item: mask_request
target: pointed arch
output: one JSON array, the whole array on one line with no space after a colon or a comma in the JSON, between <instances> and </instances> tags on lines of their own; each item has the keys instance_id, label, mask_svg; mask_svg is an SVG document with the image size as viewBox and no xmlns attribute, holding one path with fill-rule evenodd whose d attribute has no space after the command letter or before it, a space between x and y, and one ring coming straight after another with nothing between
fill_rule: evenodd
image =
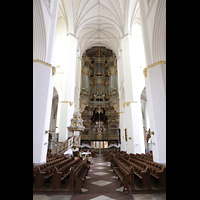
<instances>
[{"instance_id":1,"label":"pointed arch","mask_svg":"<svg viewBox=\"0 0 200 200\"><path fill-rule=\"evenodd\" d=\"M41 3L39 0L35 0L34 2L33 0L33 59L39 59L45 61L46 57L46 34L44 20L42 12Z\"/></svg>"},{"instance_id":2,"label":"pointed arch","mask_svg":"<svg viewBox=\"0 0 200 200\"><path fill-rule=\"evenodd\" d=\"M166 0L163 0L158 2L156 13L154 24L153 33L152 43L152 47L153 63L155 63L159 61L165 61L166 59Z\"/></svg>"}]
</instances>

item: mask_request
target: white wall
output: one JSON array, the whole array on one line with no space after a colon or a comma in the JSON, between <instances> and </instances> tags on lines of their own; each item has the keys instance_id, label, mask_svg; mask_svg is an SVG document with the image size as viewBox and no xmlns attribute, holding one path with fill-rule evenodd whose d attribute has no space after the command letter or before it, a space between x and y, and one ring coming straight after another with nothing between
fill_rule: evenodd
<instances>
[{"instance_id":1,"label":"white wall","mask_svg":"<svg viewBox=\"0 0 200 200\"><path fill-rule=\"evenodd\" d=\"M54 77L52 75L52 69L48 66L44 65L40 63L34 63L33 68L33 74L34 78L33 87L34 87L33 92L33 162L36 163L41 163L46 161L46 157L48 144L48 134L45 134L45 131L49 129L51 110L52 99L53 91L53 81Z\"/></svg>"},{"instance_id":2,"label":"white wall","mask_svg":"<svg viewBox=\"0 0 200 200\"><path fill-rule=\"evenodd\" d=\"M146 87L146 91L148 103L149 116L150 126L151 130L154 131L154 136L152 136L152 143L153 157L154 161L162 163L166 163L166 106L166 63L159 64L159 61L166 61L166 0L151 0L148 5L147 1L139 0L141 12L141 18L145 51L146 62L146 66L152 65L152 64L156 63L158 64L147 70L147 77L145 77Z\"/></svg>"},{"instance_id":3,"label":"white wall","mask_svg":"<svg viewBox=\"0 0 200 200\"><path fill-rule=\"evenodd\" d=\"M166 66L165 64L161 64L156 66L149 69L147 73L146 83L147 87L147 91L146 89L147 94L149 110L149 114L151 130L154 131L154 135L150 136L152 137L152 143L153 157L155 162L162 163L166 163L166 89L166 79L162 77L164 76L162 75L166 74Z\"/></svg>"},{"instance_id":4,"label":"white wall","mask_svg":"<svg viewBox=\"0 0 200 200\"><path fill-rule=\"evenodd\" d=\"M165 12L166 0L151 0L148 5L147 1L139 0L139 9L132 27L131 33L127 32L120 40L118 67L119 73L119 78L120 111L125 113L120 115L120 123L121 135L123 136L125 128L128 128L130 136L137 139L123 144L120 147L126 149L128 144L128 151L135 150L131 148L136 140L141 140L142 136L141 131L141 123L134 124L141 118L141 112L139 112L140 98L141 93L145 85L143 73L142 72L143 68L160 60L166 59L165 54L166 39L165 28ZM48 62L54 66L58 66L54 82L54 86L58 92L60 104L59 104L57 120L60 127L63 131L63 140L68 137L66 128L70 123L74 110L74 106L69 105L69 102L76 103L76 106L79 106L79 101L76 96L80 93L80 81L81 67L80 58L77 39L66 30L70 29L73 34L73 21L71 18L69 22L72 26L68 27L66 16L60 16L61 11L58 7L58 1L53 1L41 0L34 0L33 5L33 58ZM163 131L165 124L162 117L162 129L156 128L156 117L155 113L159 115L158 110L155 105L158 100L161 106L160 110L165 113L164 107L165 103L166 87L165 82L166 66L162 69L160 68L155 74L153 68L148 70L149 75L146 81L147 94L148 104L145 104L145 109L146 125ZM49 128L49 122L52 98L53 85L50 76L50 69L37 63L34 66L33 86L34 96L34 102L38 102L35 108L39 109L38 105L42 106L43 104L47 106L44 114L46 118L42 120L43 125L34 125L35 129L42 126L41 131L43 135L44 129ZM140 14L141 16L142 34L144 42L145 52L145 58L144 60L143 45L139 29L136 23L140 23ZM46 139L46 135L41 138L41 142L39 149L43 152L42 142ZM132 101L129 106L123 107L123 102ZM44 91L44 89L50 93L41 96L40 91ZM39 65L49 72L43 74L43 69L38 69ZM163 88L160 90L155 83L156 80L158 85L163 84ZM34 117L35 122L39 123L38 119L42 119L42 115L37 119ZM161 156L158 155L158 148L154 148L156 152L157 158ZM49 94L50 100L46 99L44 103L43 101ZM57 21L57 13L59 9L59 18ZM140 127L138 130L133 129L135 126ZM35 110L34 113L38 113L42 110ZM44 160L45 150L44 151L43 158L38 160ZM67 13L67 16L73 16L70 13ZM42 80L47 82L42 85ZM54 45L54 33L56 36ZM158 138L155 137L156 145ZM45 84L49 81L49 85ZM126 28L129 25L125 24ZM138 102L138 104L132 102ZM156 95L157 99L154 98Z\"/></svg>"},{"instance_id":5,"label":"white wall","mask_svg":"<svg viewBox=\"0 0 200 200\"><path fill-rule=\"evenodd\" d=\"M141 23L143 31L143 35L145 51L146 63L147 66L154 63L162 60L166 61L166 0L151 0L149 6L147 2L148 1L139 0L140 7L141 13Z\"/></svg>"},{"instance_id":6,"label":"white wall","mask_svg":"<svg viewBox=\"0 0 200 200\"><path fill-rule=\"evenodd\" d=\"M67 127L70 126L73 115L75 108L79 108L80 78L80 60L78 59L78 55L76 47L77 47L77 39L72 35L67 33L67 29L65 21L62 17L57 20L56 34L55 45L54 49L53 64L56 66L58 66L55 78L55 87L58 91L59 99L57 117L57 131L59 134L59 141L64 142L68 137L68 131Z\"/></svg>"},{"instance_id":7,"label":"white wall","mask_svg":"<svg viewBox=\"0 0 200 200\"><path fill-rule=\"evenodd\" d=\"M52 75L52 69L51 65L52 57L52 53L54 42L58 8L58 1L51 1L50 4L45 0L34 0L33 3L33 162L37 163L41 163L46 162L46 158L48 143L48 135L44 132L49 130L51 112L52 98L53 92L54 78Z\"/></svg>"},{"instance_id":8,"label":"white wall","mask_svg":"<svg viewBox=\"0 0 200 200\"><path fill-rule=\"evenodd\" d=\"M122 139L121 150L127 150L128 153L144 153L145 148L143 126L143 121L142 117L140 97L142 91L145 86L145 81L143 73L143 70L146 66L141 28L139 24L139 9L136 14L137 18L133 23L131 34L126 35L121 41L122 47L121 56L119 60L119 79L120 101L120 111L124 110L125 114L120 114L120 128L124 127L121 129L122 135ZM127 128L128 140L126 143L123 137L125 128ZM122 105L126 102L130 101L130 103L125 105L125 109ZM124 94L122 91L122 84L124 87ZM120 72L124 72L123 74L124 76L120 75Z\"/></svg>"}]
</instances>

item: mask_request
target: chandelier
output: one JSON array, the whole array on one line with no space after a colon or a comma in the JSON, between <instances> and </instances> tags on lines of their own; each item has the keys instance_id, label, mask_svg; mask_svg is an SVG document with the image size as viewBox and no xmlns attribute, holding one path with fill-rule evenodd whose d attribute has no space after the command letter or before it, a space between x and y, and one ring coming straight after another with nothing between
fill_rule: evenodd
<instances>
[{"instance_id":1,"label":"chandelier","mask_svg":"<svg viewBox=\"0 0 200 200\"><path fill-rule=\"evenodd\" d=\"M96 121L95 128L98 136L101 136L103 134L101 133L107 130L104 128L104 126L103 121L100 121L100 113L102 112L100 106L99 106L97 111L99 115L99 121Z\"/></svg>"},{"instance_id":2,"label":"chandelier","mask_svg":"<svg viewBox=\"0 0 200 200\"><path fill-rule=\"evenodd\" d=\"M104 130L104 126L102 121L98 121L98 123L97 121L95 127L98 135L102 135L101 134Z\"/></svg>"}]
</instances>

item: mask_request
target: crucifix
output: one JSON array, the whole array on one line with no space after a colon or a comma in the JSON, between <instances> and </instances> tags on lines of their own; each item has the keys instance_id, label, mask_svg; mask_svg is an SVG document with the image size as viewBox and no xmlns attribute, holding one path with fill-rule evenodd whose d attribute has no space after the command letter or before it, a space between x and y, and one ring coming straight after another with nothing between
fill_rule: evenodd
<instances>
[{"instance_id":1,"label":"crucifix","mask_svg":"<svg viewBox=\"0 0 200 200\"><path fill-rule=\"evenodd\" d=\"M143 126L145 133L147 133L146 137L147 143L148 145L148 140L152 137L150 136L155 134L154 133L153 131L150 131L150 127L148 131L145 130L145 126L144 128Z\"/></svg>"}]
</instances>

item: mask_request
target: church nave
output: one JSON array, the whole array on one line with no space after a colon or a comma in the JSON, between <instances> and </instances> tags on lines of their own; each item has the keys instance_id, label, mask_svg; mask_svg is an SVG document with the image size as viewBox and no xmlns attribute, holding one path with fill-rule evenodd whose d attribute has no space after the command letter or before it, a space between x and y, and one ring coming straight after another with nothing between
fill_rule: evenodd
<instances>
[{"instance_id":1,"label":"church nave","mask_svg":"<svg viewBox=\"0 0 200 200\"><path fill-rule=\"evenodd\" d=\"M120 185L120 181L119 181L117 176L113 173L113 169L111 167L111 162L107 161L104 156L103 154L96 154L96 156L91 158L90 161L91 162L89 170L85 180L81 189L82 190L82 194L76 194L78 193L72 194L50 194L46 195L42 194L33 194L33 200L54 200L52 199L61 200L116 200L124 199L129 200L140 200L144 199L151 200L162 200L166 199L166 194L165 192L159 193L152 193L143 194L139 193L133 194L134 193L123 192L123 185Z\"/></svg>"},{"instance_id":2,"label":"church nave","mask_svg":"<svg viewBox=\"0 0 200 200\"><path fill-rule=\"evenodd\" d=\"M126 199L166 199L166 74L166 0L33 0L33 199L73 199L103 200Z\"/></svg>"}]
</instances>

